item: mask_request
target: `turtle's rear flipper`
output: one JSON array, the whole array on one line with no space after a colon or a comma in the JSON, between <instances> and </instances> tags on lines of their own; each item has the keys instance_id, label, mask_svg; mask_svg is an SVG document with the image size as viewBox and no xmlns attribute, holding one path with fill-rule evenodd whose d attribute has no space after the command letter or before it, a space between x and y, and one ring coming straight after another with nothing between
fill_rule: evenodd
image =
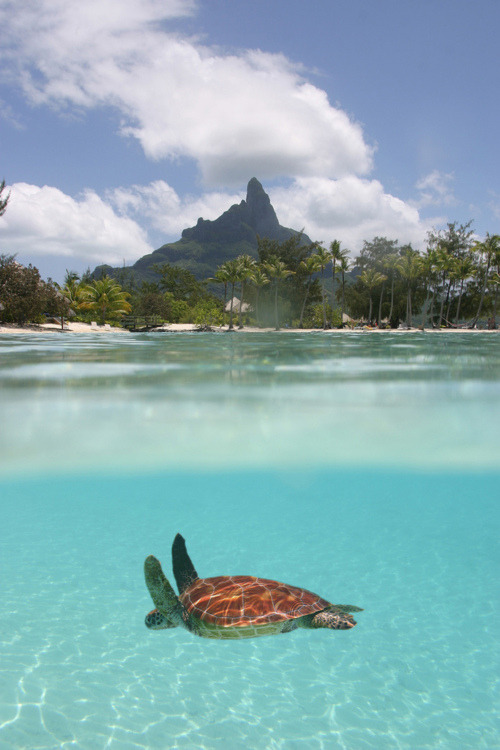
<instances>
[{"instance_id":1,"label":"turtle's rear flipper","mask_svg":"<svg viewBox=\"0 0 500 750\"><path fill-rule=\"evenodd\" d=\"M198 575L191 560L187 551L184 538L178 533L175 538L172 547L172 563L174 575L180 595L193 583L198 579Z\"/></svg>"}]
</instances>

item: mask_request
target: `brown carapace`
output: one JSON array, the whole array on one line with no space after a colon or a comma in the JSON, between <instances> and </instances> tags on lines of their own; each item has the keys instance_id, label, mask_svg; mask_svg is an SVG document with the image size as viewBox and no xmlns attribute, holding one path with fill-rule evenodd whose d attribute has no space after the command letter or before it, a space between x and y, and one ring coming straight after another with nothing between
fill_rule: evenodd
<instances>
[{"instance_id":1,"label":"brown carapace","mask_svg":"<svg viewBox=\"0 0 500 750\"><path fill-rule=\"evenodd\" d=\"M147 585L156 607L146 618L146 625L152 629L161 629L183 626L192 632L203 637L221 639L244 638L288 632L299 627L307 628L350 629L357 623L349 613L363 610L352 605L335 605L307 590L275 581L248 576L220 576L200 580L188 555L183 537L178 533L174 541L172 551L174 575L180 592L178 598L163 573L159 561L150 555L145 563L145 576Z\"/></svg>"}]
</instances>

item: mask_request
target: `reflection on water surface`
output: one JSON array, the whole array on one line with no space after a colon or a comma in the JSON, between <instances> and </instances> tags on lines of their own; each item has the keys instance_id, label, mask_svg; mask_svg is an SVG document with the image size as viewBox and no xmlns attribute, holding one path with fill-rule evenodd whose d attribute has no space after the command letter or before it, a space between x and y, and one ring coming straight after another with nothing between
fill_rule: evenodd
<instances>
[{"instance_id":1,"label":"reflection on water surface","mask_svg":"<svg viewBox=\"0 0 500 750\"><path fill-rule=\"evenodd\" d=\"M239 334L142 334L76 335L4 336L0 338L0 405L6 427L0 439L4 470L24 465L26 450L38 470L49 460L69 469L91 461L117 467L224 465L229 458L235 465L320 465L382 462L389 465L456 466L495 466L496 427L499 416L500 352L496 335L461 334L344 332Z\"/></svg>"}]
</instances>

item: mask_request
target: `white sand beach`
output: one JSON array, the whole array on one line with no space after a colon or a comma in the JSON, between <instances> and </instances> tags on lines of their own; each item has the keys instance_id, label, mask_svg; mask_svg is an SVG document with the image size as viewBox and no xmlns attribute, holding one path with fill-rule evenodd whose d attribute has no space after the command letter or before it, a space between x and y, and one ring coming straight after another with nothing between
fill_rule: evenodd
<instances>
[{"instance_id":1,"label":"white sand beach","mask_svg":"<svg viewBox=\"0 0 500 750\"><path fill-rule=\"evenodd\" d=\"M53 323L45 323L40 325L34 324L28 324L22 327L14 324L0 324L0 334L37 334L49 332L62 333L68 332L87 333L108 333L113 332L128 333L127 329L114 327L107 324L103 326L77 322L65 322L63 330L60 325Z\"/></svg>"},{"instance_id":2,"label":"white sand beach","mask_svg":"<svg viewBox=\"0 0 500 750\"><path fill-rule=\"evenodd\" d=\"M106 324L105 326L71 321L64 324L64 329L59 325L54 323L34 324L29 324L23 327L12 324L0 324L0 334L38 334L50 332L62 334L67 333L91 333L104 334L115 333L128 334L130 330ZM401 333L422 332L420 328L381 329L364 326L353 329L348 328L340 329L307 329L281 328L280 333L338 333L356 331L354 332ZM455 329L447 328L439 329L425 328L426 333L464 333L495 334L500 330L476 329L461 328ZM191 323L173 323L154 329L154 332L189 332L196 331L198 327ZM274 327L262 328L249 326L245 326L240 330L236 325L232 332L270 333L275 331ZM228 331L227 326L213 327L212 331L219 332Z\"/></svg>"}]
</instances>

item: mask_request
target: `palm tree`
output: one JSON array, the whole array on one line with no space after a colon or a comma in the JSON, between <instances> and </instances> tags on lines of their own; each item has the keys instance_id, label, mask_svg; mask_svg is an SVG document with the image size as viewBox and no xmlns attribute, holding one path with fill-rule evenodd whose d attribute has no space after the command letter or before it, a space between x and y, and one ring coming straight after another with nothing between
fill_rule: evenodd
<instances>
[{"instance_id":1,"label":"palm tree","mask_svg":"<svg viewBox=\"0 0 500 750\"><path fill-rule=\"evenodd\" d=\"M434 300L435 299L437 275L436 276L437 266L437 254L435 250L429 247L423 257L421 257L421 270L425 285L426 291L426 296L423 308L422 330L424 330L426 325L427 319L430 314L431 324L434 328L433 316ZM431 297L431 285L433 288ZM429 311L429 301L430 303L430 312Z\"/></svg>"},{"instance_id":2,"label":"palm tree","mask_svg":"<svg viewBox=\"0 0 500 750\"><path fill-rule=\"evenodd\" d=\"M457 222L447 223L447 229L428 233L429 247L437 252L436 267L440 288L436 288L441 297L439 316L439 326L441 327L444 322L449 323L449 314L453 293L453 289L456 283L455 266L457 261L467 255L470 250L473 232L471 228L472 220L464 224L457 226Z\"/></svg>"},{"instance_id":3,"label":"palm tree","mask_svg":"<svg viewBox=\"0 0 500 750\"><path fill-rule=\"evenodd\" d=\"M228 270L225 266L225 264L221 264L216 270L213 281L224 284L224 293L223 312L222 319L224 325L225 319L225 311L227 300L227 288L229 280L229 274Z\"/></svg>"},{"instance_id":4,"label":"palm tree","mask_svg":"<svg viewBox=\"0 0 500 750\"><path fill-rule=\"evenodd\" d=\"M300 315L299 327L303 328L303 318L307 301L309 294L312 281L312 277L320 268L318 260L316 255L312 255L301 261L299 265L299 271L307 277L306 289Z\"/></svg>"},{"instance_id":5,"label":"palm tree","mask_svg":"<svg viewBox=\"0 0 500 750\"><path fill-rule=\"evenodd\" d=\"M256 289L255 312L256 319L258 325L260 325L259 312L259 301L260 289L266 285L270 283L269 278L262 267L257 264L254 269L250 278L251 283L255 285Z\"/></svg>"},{"instance_id":6,"label":"palm tree","mask_svg":"<svg viewBox=\"0 0 500 750\"><path fill-rule=\"evenodd\" d=\"M373 289L383 283L387 277L372 268L363 271L359 278L361 282L369 291L369 305L368 324L371 320L373 303L372 296Z\"/></svg>"},{"instance_id":7,"label":"palm tree","mask_svg":"<svg viewBox=\"0 0 500 750\"><path fill-rule=\"evenodd\" d=\"M382 264L385 272L386 271L391 283L390 308L388 317L390 322L392 318L394 306L394 289L397 267L400 257L397 253L389 253L383 259ZM385 286L385 282L382 286L379 302L378 320L379 324L382 316L382 305Z\"/></svg>"},{"instance_id":8,"label":"palm tree","mask_svg":"<svg viewBox=\"0 0 500 750\"><path fill-rule=\"evenodd\" d=\"M495 291L494 299L493 316L493 324L496 329L496 320L497 306L498 294L500 287L500 252L494 252L493 264L495 269L491 277L491 281L494 287Z\"/></svg>"},{"instance_id":9,"label":"palm tree","mask_svg":"<svg viewBox=\"0 0 500 750\"><path fill-rule=\"evenodd\" d=\"M418 252L409 248L400 259L398 265L398 270L403 279L407 282L407 297L406 324L409 329L412 325L412 287L415 281L421 273L421 260Z\"/></svg>"},{"instance_id":10,"label":"palm tree","mask_svg":"<svg viewBox=\"0 0 500 750\"><path fill-rule=\"evenodd\" d=\"M77 309L82 299L82 291L85 285L83 285L78 274L72 271L66 270L63 287L56 285L61 294L67 299L73 309Z\"/></svg>"},{"instance_id":11,"label":"palm tree","mask_svg":"<svg viewBox=\"0 0 500 750\"><path fill-rule=\"evenodd\" d=\"M244 288L245 281L251 277L256 264L254 259L246 253L237 257L236 261L238 265L239 279L241 286L241 295L239 313L239 328L243 329L242 316L243 312Z\"/></svg>"},{"instance_id":12,"label":"palm tree","mask_svg":"<svg viewBox=\"0 0 500 750\"><path fill-rule=\"evenodd\" d=\"M131 306L127 300L130 294L122 290L121 286L114 281L115 280L105 274L101 279L95 280L89 285L84 286L81 293L82 297L81 301L78 306L81 309L94 311L100 315L102 325L106 323L106 318L118 318L131 311Z\"/></svg>"},{"instance_id":13,"label":"palm tree","mask_svg":"<svg viewBox=\"0 0 500 750\"><path fill-rule=\"evenodd\" d=\"M485 261L480 301L478 307L474 320L471 323L470 327L474 328L480 316L483 304L489 277L490 269L492 265L498 265L500 262L500 235L494 235L490 236L488 232L484 241L476 243L473 249L485 258Z\"/></svg>"},{"instance_id":14,"label":"palm tree","mask_svg":"<svg viewBox=\"0 0 500 750\"><path fill-rule=\"evenodd\" d=\"M458 325L461 303L463 294L464 284L466 280L474 276L476 272L474 261L472 255L470 255L457 259L453 273L455 280L460 282L460 288L457 306L455 325Z\"/></svg>"},{"instance_id":15,"label":"palm tree","mask_svg":"<svg viewBox=\"0 0 500 750\"><path fill-rule=\"evenodd\" d=\"M227 273L227 279L231 286L230 316L228 330L233 330L233 312L234 290L235 285L240 279L240 270L236 259L233 259L225 262L223 265Z\"/></svg>"},{"instance_id":16,"label":"palm tree","mask_svg":"<svg viewBox=\"0 0 500 750\"><path fill-rule=\"evenodd\" d=\"M318 246L315 254L313 255L316 259L318 266L321 270L322 286L322 294L323 316L323 328L326 329L327 327L326 314L325 293L324 276L324 271L326 267L331 261L331 255L324 247Z\"/></svg>"},{"instance_id":17,"label":"palm tree","mask_svg":"<svg viewBox=\"0 0 500 750\"><path fill-rule=\"evenodd\" d=\"M48 303L51 303L57 314L60 318L61 330L64 330L65 317L68 318L73 316L76 314L73 308L78 306L74 301L72 302L64 292L58 283L53 281L49 278L46 287L48 295ZM81 293L80 295L80 302L81 300Z\"/></svg>"},{"instance_id":18,"label":"palm tree","mask_svg":"<svg viewBox=\"0 0 500 750\"><path fill-rule=\"evenodd\" d=\"M278 293L280 282L284 280L294 273L286 267L285 263L274 256L265 265L266 270L270 277L274 279L275 293L275 329L280 331L278 309Z\"/></svg>"},{"instance_id":19,"label":"palm tree","mask_svg":"<svg viewBox=\"0 0 500 750\"><path fill-rule=\"evenodd\" d=\"M439 327L441 327L443 322L444 316L443 317L445 303L449 297L451 286L451 279L449 282L447 287L446 284L446 280L453 270L455 260L453 255L451 255L444 244L439 246L436 252L436 264L438 272L441 274L441 282L442 286L441 293L441 301L439 317ZM446 296L445 293L445 289L447 289Z\"/></svg>"},{"instance_id":20,"label":"palm tree","mask_svg":"<svg viewBox=\"0 0 500 750\"><path fill-rule=\"evenodd\" d=\"M498 270L492 274L491 278L491 282L495 289L494 303L493 312L493 327L496 328L497 303L498 296L498 292L500 288L500 274Z\"/></svg>"},{"instance_id":21,"label":"palm tree","mask_svg":"<svg viewBox=\"0 0 500 750\"><path fill-rule=\"evenodd\" d=\"M335 281L336 267L337 262L340 262L342 257L345 257L347 251L342 251L340 248L341 241L335 240L330 243L330 252L332 264L332 311L334 308Z\"/></svg>"},{"instance_id":22,"label":"palm tree","mask_svg":"<svg viewBox=\"0 0 500 750\"><path fill-rule=\"evenodd\" d=\"M341 325L343 326L344 321L345 303L345 275L350 269L350 262L347 256L347 250L346 255L341 258L339 265L339 270L341 274Z\"/></svg>"},{"instance_id":23,"label":"palm tree","mask_svg":"<svg viewBox=\"0 0 500 750\"><path fill-rule=\"evenodd\" d=\"M10 197L10 192L4 197L2 197L2 194L5 188L5 180L0 181L0 216L1 216L5 213Z\"/></svg>"}]
</instances>

